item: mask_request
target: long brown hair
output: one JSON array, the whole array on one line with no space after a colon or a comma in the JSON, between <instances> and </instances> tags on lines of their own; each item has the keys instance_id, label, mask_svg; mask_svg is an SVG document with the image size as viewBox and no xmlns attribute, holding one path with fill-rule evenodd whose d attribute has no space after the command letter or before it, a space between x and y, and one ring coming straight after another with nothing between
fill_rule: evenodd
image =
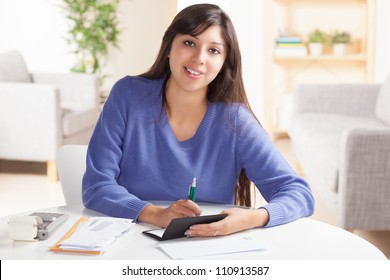
<instances>
[{"instance_id":1,"label":"long brown hair","mask_svg":"<svg viewBox=\"0 0 390 280\"><path fill-rule=\"evenodd\" d=\"M228 104L237 103L241 103L253 114L248 101L243 84L241 58L237 37L232 23L229 17L219 6L211 4L198 4L187 7L177 14L163 36L162 43L156 60L149 70L139 76L151 79L158 79L167 76L167 80L170 75L170 70L168 56L171 49L172 43L177 34L188 34L192 36L198 36L211 26L217 25L221 26L222 31L222 35L227 46L227 56L220 72L214 80L208 85L207 98L209 102L224 102ZM235 205L251 206L250 181L247 177L244 170L242 168L235 191Z\"/></svg>"}]
</instances>

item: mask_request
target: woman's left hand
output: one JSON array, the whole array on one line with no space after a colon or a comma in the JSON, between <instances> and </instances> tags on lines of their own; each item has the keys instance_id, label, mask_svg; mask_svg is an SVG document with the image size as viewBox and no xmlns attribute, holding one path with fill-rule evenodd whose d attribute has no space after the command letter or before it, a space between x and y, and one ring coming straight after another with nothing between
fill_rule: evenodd
<instances>
[{"instance_id":1,"label":"woman's left hand","mask_svg":"<svg viewBox=\"0 0 390 280\"><path fill-rule=\"evenodd\" d=\"M229 215L220 221L208 224L197 224L190 227L185 233L187 237L205 237L227 235L237 232L252 228L265 226L269 219L269 215L267 210L263 208L257 209L253 209L231 208L232 209L225 210L220 213Z\"/></svg>"}]
</instances>

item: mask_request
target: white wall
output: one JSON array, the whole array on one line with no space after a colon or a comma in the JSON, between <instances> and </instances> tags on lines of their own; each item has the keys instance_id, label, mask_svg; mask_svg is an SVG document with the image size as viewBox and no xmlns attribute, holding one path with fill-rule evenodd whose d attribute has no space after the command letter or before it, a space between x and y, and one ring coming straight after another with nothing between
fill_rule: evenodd
<instances>
[{"instance_id":1,"label":"white wall","mask_svg":"<svg viewBox=\"0 0 390 280\"><path fill-rule=\"evenodd\" d=\"M376 45L375 56L375 82L382 83L389 74L390 76L390 19L389 15L390 9L390 1L386 0L377 0L376 19L376 40L375 47Z\"/></svg>"},{"instance_id":2,"label":"white wall","mask_svg":"<svg viewBox=\"0 0 390 280\"><path fill-rule=\"evenodd\" d=\"M33 71L50 72L68 72L74 63L74 59L65 41L66 31L67 28L66 21L59 6L61 0L0 0L0 52L16 49L20 50L24 55L28 68Z\"/></svg>"},{"instance_id":3,"label":"white wall","mask_svg":"<svg viewBox=\"0 0 390 280\"><path fill-rule=\"evenodd\" d=\"M146 71L153 63L156 57L161 44L161 41L165 31L177 12L177 0L121 0L118 13L118 20L120 24L119 28L122 30L119 40L120 49L112 48L107 67L107 72L113 75L106 80L108 88L118 79L126 75L137 75Z\"/></svg>"},{"instance_id":4,"label":"white wall","mask_svg":"<svg viewBox=\"0 0 390 280\"><path fill-rule=\"evenodd\" d=\"M232 20L236 30L241 50L243 70L243 77L245 89L250 103L255 114L260 121L264 123L264 107L263 103L264 95L264 68L265 70L264 53L264 1L252 0L241 1L239 0L230 0L230 4L228 12Z\"/></svg>"}]
</instances>

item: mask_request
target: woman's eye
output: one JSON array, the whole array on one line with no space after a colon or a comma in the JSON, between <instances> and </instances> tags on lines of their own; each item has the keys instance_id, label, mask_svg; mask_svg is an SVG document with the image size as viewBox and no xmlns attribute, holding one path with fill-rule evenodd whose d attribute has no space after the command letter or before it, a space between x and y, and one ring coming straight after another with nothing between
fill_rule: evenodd
<instances>
[{"instance_id":1,"label":"woman's eye","mask_svg":"<svg viewBox=\"0 0 390 280\"><path fill-rule=\"evenodd\" d=\"M219 50L215 48L211 48L209 51L213 54L218 54L221 52Z\"/></svg>"},{"instance_id":2,"label":"woman's eye","mask_svg":"<svg viewBox=\"0 0 390 280\"><path fill-rule=\"evenodd\" d=\"M194 47L196 45L191 41L187 40L183 42L185 43L184 44L191 47Z\"/></svg>"}]
</instances>

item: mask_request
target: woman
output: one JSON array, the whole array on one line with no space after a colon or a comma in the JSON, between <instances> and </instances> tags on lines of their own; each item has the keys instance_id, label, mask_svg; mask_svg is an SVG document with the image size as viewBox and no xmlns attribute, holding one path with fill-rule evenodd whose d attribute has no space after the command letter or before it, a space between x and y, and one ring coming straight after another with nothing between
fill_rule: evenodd
<instances>
[{"instance_id":1,"label":"woman","mask_svg":"<svg viewBox=\"0 0 390 280\"><path fill-rule=\"evenodd\" d=\"M87 169L83 179L83 201L86 207L112 216L130 218L160 226L165 228L173 218L200 215L202 210L196 203L186 198L193 178L197 178L196 202L250 205L250 180L254 183L269 203L258 209L231 208L223 212L229 216L219 222L193 226L186 231L187 236L208 236L225 235L251 228L264 226L269 227L289 222L312 214L314 206L313 196L307 183L296 175L277 150L253 114L249 106L242 81L241 58L236 35L230 19L218 6L208 4L192 5L181 11L175 18L165 33L157 59L148 72L136 77L125 76L115 84L103 109L88 147ZM154 200L173 201L166 209L147 202Z\"/></svg>"}]
</instances>

